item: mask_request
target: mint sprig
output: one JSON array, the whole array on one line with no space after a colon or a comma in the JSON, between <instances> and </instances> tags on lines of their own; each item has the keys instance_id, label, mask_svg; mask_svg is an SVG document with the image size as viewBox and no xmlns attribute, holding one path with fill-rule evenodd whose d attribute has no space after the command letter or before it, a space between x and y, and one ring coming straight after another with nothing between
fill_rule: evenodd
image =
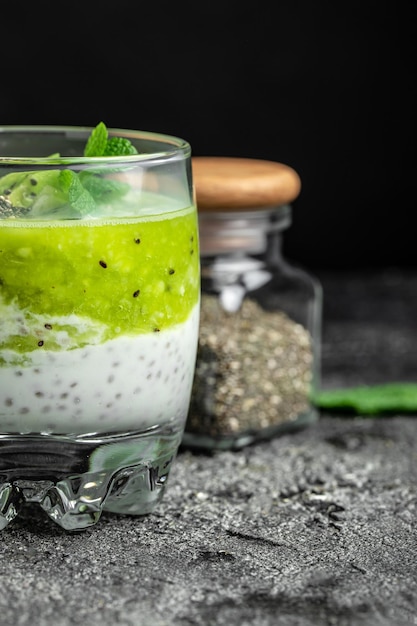
<instances>
[{"instance_id":1,"label":"mint sprig","mask_svg":"<svg viewBox=\"0 0 417 626\"><path fill-rule=\"evenodd\" d=\"M115 137L108 137L108 131L106 125L101 121L93 130L88 140L84 150L84 156L89 157L112 156L121 156L137 154L137 150L127 138Z\"/></svg>"},{"instance_id":2,"label":"mint sprig","mask_svg":"<svg viewBox=\"0 0 417 626\"><path fill-rule=\"evenodd\" d=\"M0 198L7 209L0 211L0 218L18 217L23 215L28 218L33 217L55 217L59 216L74 219L93 214L97 209L97 205L111 201L126 194L130 185L119 180L105 176L109 171L108 167L102 170L95 167L94 170L86 169L77 173L71 169L12 173L0 178ZM139 154L129 139L120 137L109 137L106 125L101 121L92 131L86 143L83 153L85 157L111 157ZM52 157L59 158L59 152Z\"/></svg>"}]
</instances>

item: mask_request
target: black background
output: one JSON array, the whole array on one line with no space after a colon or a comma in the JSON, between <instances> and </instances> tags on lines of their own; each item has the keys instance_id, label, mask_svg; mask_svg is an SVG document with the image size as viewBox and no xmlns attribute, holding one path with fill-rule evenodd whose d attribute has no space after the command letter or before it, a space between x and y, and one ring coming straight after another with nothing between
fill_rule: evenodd
<instances>
[{"instance_id":1,"label":"black background","mask_svg":"<svg viewBox=\"0 0 417 626\"><path fill-rule=\"evenodd\" d=\"M0 124L69 124L94 126L102 119L109 127L132 128L172 134L188 139L195 155L224 155L271 159L292 165L302 177L302 192L293 205L293 224L285 234L284 248L287 258L306 267L339 269L417 266L415 214L415 76L414 57L415 25L412 3L311 1L273 2L210 2L147 3L122 0L99 3L87 0L83 3L38 2L35 6L18 2L2 5L2 73L0 103Z\"/></svg>"}]
</instances>

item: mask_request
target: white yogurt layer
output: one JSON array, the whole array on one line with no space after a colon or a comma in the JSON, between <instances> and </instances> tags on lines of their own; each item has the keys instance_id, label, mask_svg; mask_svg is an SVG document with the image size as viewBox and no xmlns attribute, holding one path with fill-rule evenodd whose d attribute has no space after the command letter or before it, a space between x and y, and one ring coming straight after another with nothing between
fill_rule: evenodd
<instances>
[{"instance_id":1,"label":"white yogurt layer","mask_svg":"<svg viewBox=\"0 0 417 626\"><path fill-rule=\"evenodd\" d=\"M199 306L196 306L185 322L163 331L133 336L124 336L98 344L70 350L56 351L37 350L28 355L31 360L26 366L4 365L0 367L0 433L18 432L22 433L37 432L76 434L140 431L156 425L176 424L182 426L186 419L193 378L199 326Z\"/></svg>"}]
</instances>

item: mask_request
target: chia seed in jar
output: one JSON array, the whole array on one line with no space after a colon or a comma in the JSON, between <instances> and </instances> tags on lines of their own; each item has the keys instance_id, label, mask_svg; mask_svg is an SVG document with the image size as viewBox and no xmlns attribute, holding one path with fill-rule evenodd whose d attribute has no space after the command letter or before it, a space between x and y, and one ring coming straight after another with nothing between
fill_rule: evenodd
<instances>
[{"instance_id":1,"label":"chia seed in jar","mask_svg":"<svg viewBox=\"0 0 417 626\"><path fill-rule=\"evenodd\" d=\"M185 446L207 449L234 449L302 427L317 420L317 412L311 400L319 380L321 308L321 287L317 280L307 272L289 263L282 254L282 233L291 223L291 203L300 192L300 181L296 172L288 166L276 162L220 157L193 157L193 173L199 217L202 288L199 341L195 374L189 413L183 440Z\"/></svg>"}]
</instances>

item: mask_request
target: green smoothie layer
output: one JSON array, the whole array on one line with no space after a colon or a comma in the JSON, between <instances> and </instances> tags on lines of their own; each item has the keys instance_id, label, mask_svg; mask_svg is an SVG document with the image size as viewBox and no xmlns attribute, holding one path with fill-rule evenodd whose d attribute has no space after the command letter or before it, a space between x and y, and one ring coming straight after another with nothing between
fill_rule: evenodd
<instances>
[{"instance_id":1,"label":"green smoothie layer","mask_svg":"<svg viewBox=\"0 0 417 626\"><path fill-rule=\"evenodd\" d=\"M37 222L29 220L0 220L0 314L4 331L8 324L13 326L13 332L0 332L0 348L23 352L39 349L61 349L57 330L71 338L70 348L115 337L122 333L132 334L161 331L165 328L183 322L199 299L199 260L197 218L194 208L159 216L124 220L78 220L47 222Z\"/></svg>"}]
</instances>

